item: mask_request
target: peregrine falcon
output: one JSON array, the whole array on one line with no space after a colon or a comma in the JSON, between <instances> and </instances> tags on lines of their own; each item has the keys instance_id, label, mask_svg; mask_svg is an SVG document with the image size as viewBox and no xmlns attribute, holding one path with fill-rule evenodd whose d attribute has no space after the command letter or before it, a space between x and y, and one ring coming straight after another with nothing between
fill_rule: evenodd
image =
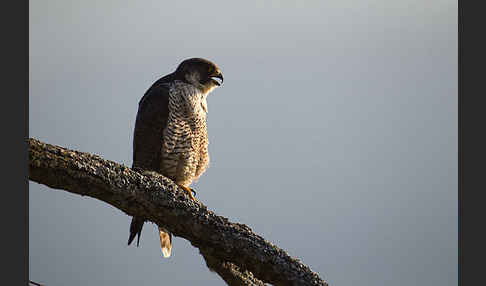
<instances>
[{"instance_id":1,"label":"peregrine falcon","mask_svg":"<svg viewBox=\"0 0 486 286\"><path fill-rule=\"evenodd\" d=\"M222 84L223 76L218 67L210 61L202 58L191 58L183 61L174 72L159 79L149 88L139 102L134 132L133 147L133 163L132 168L144 171L154 171L168 177L185 190L191 199L195 200L189 185L201 176L208 166L209 162L208 145L208 138L206 124L206 115L208 111L206 97L214 89ZM137 234L137 247L145 219L141 217L133 217L130 226L128 244L129 246ZM170 257L172 234L159 225L161 249L164 257Z\"/></svg>"}]
</instances>

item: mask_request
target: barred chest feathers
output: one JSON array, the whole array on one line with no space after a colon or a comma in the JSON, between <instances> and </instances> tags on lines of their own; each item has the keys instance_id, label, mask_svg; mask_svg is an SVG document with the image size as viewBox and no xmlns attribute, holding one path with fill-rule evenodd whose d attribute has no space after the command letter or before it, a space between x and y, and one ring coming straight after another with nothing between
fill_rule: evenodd
<instances>
[{"instance_id":1,"label":"barred chest feathers","mask_svg":"<svg viewBox=\"0 0 486 286\"><path fill-rule=\"evenodd\" d=\"M180 81L176 81L170 86L169 97L169 115L167 125L163 131L163 141L161 161L161 168L166 175L170 177L178 183L187 186L202 175L209 163L208 142L206 123L207 104L206 97L208 93L204 94L192 85Z\"/></svg>"}]
</instances>

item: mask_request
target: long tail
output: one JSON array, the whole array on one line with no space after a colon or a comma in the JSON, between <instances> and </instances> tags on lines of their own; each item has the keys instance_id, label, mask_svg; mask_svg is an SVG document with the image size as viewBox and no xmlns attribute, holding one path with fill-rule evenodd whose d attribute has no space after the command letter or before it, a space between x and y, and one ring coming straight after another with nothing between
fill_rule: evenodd
<instances>
[{"instance_id":1,"label":"long tail","mask_svg":"<svg viewBox=\"0 0 486 286\"><path fill-rule=\"evenodd\" d=\"M165 229L161 227L159 227L160 238L161 250L164 257L166 258L170 257L172 245L171 246L172 240L172 236L170 232Z\"/></svg>"},{"instance_id":2,"label":"long tail","mask_svg":"<svg viewBox=\"0 0 486 286\"><path fill-rule=\"evenodd\" d=\"M133 217L130 226L130 232L128 242L128 244L129 246L134 239L136 235L138 235L137 242L137 248L139 245L140 237L143 226L145 220L143 218L137 217Z\"/></svg>"}]
</instances>

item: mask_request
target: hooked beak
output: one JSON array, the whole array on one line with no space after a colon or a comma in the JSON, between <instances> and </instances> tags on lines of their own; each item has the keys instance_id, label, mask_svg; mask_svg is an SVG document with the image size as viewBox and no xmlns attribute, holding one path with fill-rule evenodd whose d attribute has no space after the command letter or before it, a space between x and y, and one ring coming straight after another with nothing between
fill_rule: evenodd
<instances>
[{"instance_id":1,"label":"hooked beak","mask_svg":"<svg viewBox=\"0 0 486 286\"><path fill-rule=\"evenodd\" d=\"M215 85L219 86L223 83L224 79L222 73L218 70L212 75L211 76L212 81L216 84ZM220 81L213 79L216 78L221 80L221 82L218 82Z\"/></svg>"}]
</instances>

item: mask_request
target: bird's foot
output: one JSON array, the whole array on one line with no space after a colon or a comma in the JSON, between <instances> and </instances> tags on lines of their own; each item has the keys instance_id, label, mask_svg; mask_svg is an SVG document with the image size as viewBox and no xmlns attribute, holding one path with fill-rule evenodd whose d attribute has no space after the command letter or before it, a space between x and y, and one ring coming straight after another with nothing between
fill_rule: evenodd
<instances>
[{"instance_id":1,"label":"bird's foot","mask_svg":"<svg viewBox=\"0 0 486 286\"><path fill-rule=\"evenodd\" d=\"M179 185L183 190L187 192L189 196L193 201L197 201L195 197L193 196L197 193L191 188L185 186ZM193 194L194 192L194 195Z\"/></svg>"}]
</instances>

